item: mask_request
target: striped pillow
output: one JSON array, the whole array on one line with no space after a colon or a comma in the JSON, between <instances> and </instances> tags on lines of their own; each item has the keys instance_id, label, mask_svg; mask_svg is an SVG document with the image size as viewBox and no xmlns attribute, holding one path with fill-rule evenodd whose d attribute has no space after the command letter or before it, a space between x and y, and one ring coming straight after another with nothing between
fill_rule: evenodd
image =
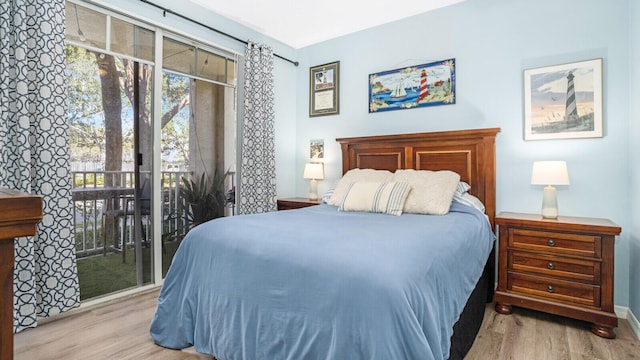
<instances>
[{"instance_id":1,"label":"striped pillow","mask_svg":"<svg viewBox=\"0 0 640 360\"><path fill-rule=\"evenodd\" d=\"M354 182L349 185L345 196L339 207L339 211L354 211L382 213L398 216L402 214L405 201L411 189L410 185L405 182Z\"/></svg>"},{"instance_id":2,"label":"striped pillow","mask_svg":"<svg viewBox=\"0 0 640 360\"><path fill-rule=\"evenodd\" d=\"M457 196L461 197L471 189L471 186L465 182L461 181L458 184L454 194L454 197Z\"/></svg>"},{"instance_id":3,"label":"striped pillow","mask_svg":"<svg viewBox=\"0 0 640 360\"><path fill-rule=\"evenodd\" d=\"M325 193L322 198L323 203L328 203L330 199L335 191L338 181L335 181L329 188Z\"/></svg>"}]
</instances>

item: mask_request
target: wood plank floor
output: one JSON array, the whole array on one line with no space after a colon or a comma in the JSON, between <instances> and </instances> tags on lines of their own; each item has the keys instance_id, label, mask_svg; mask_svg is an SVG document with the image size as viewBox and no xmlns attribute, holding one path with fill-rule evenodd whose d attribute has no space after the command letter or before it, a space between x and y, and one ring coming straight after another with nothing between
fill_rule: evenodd
<instances>
[{"instance_id":1,"label":"wood plank floor","mask_svg":"<svg viewBox=\"0 0 640 360\"><path fill-rule=\"evenodd\" d=\"M15 360L63 359L67 360L104 359L132 360L136 359L171 360L212 360L211 356L199 354L192 348L180 351L165 349L154 344L149 335L149 325L155 309L158 291L155 290L95 308L77 311L62 318L19 333L15 337ZM640 343L626 320L621 320L616 340L606 340L591 334L587 323L517 308L512 315L499 315L493 309L492 304L488 304L481 330L470 352L466 358L470 360L481 359L547 360L562 359L580 360L593 359L611 360L640 359Z\"/></svg>"}]
</instances>

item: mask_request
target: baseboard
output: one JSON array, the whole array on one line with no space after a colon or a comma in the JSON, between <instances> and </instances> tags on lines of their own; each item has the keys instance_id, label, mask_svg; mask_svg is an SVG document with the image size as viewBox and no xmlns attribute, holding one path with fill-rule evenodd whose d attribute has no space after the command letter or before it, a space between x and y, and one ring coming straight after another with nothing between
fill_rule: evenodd
<instances>
[{"instance_id":1,"label":"baseboard","mask_svg":"<svg viewBox=\"0 0 640 360\"><path fill-rule=\"evenodd\" d=\"M614 310L618 318L626 319L629 322L630 326L638 339L640 340L640 323L637 318L629 308L620 306L614 306Z\"/></svg>"}]
</instances>

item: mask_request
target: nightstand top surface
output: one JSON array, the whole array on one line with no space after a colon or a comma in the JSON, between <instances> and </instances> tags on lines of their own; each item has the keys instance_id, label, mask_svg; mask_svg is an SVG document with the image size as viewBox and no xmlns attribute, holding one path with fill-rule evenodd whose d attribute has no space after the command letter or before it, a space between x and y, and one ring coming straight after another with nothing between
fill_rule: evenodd
<instances>
[{"instance_id":1,"label":"nightstand top surface","mask_svg":"<svg viewBox=\"0 0 640 360\"><path fill-rule=\"evenodd\" d=\"M523 222L552 228L556 226L570 225L581 226L597 229L617 235L621 232L621 227L609 219L565 216L560 216L556 219L543 218L541 214L533 214L509 212L500 212L496 218L496 224L510 224L516 222Z\"/></svg>"}]
</instances>

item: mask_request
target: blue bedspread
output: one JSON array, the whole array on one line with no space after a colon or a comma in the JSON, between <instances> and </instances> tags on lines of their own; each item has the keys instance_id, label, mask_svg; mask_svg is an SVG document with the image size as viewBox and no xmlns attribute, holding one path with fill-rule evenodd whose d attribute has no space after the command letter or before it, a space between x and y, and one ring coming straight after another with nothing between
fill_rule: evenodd
<instances>
[{"instance_id":1,"label":"blue bedspread","mask_svg":"<svg viewBox=\"0 0 640 360\"><path fill-rule=\"evenodd\" d=\"M453 327L478 279L493 245L493 233L484 215L474 209L454 202L448 215L440 216L404 214L399 217L381 214L350 212L338 212L336 207L322 205L296 210L217 219L194 228L185 238L179 248L164 282L151 328L151 337L161 346L178 349L194 345L197 352L215 355L219 360L338 359L354 360L395 359L447 359Z\"/></svg>"}]
</instances>

